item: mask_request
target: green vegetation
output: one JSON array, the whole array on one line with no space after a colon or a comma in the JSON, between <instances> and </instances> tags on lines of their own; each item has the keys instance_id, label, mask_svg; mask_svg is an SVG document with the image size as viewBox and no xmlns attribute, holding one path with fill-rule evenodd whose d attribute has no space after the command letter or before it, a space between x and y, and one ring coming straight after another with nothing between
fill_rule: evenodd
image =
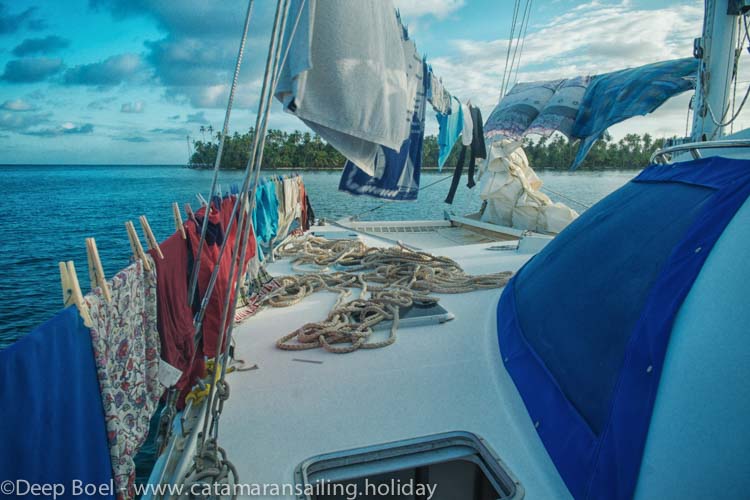
<instances>
[{"instance_id":1,"label":"green vegetation","mask_svg":"<svg viewBox=\"0 0 750 500\"><path fill-rule=\"evenodd\" d=\"M341 154L314 133L295 131L290 133L279 130L270 130L267 135L263 161L263 169L283 169L306 170L340 169L346 160ZM647 165L650 155L664 144L664 139L654 139L648 134L629 134L615 143L606 132L602 140L596 142L580 169L639 169ZM557 135L550 139L542 138L536 141L524 139L524 148L532 167L539 170L548 169L566 170L570 166L578 148L578 141L570 141L562 135ZM253 134L252 128L248 133L227 136L222 157L222 167L228 169L244 169L247 163L252 142ZM190 167L213 167L218 149L218 134L214 140L193 142L194 150L190 160ZM432 170L437 168L438 146L436 136L425 136L423 169ZM444 168L452 170L456 163L460 148L455 146Z\"/></svg>"}]
</instances>

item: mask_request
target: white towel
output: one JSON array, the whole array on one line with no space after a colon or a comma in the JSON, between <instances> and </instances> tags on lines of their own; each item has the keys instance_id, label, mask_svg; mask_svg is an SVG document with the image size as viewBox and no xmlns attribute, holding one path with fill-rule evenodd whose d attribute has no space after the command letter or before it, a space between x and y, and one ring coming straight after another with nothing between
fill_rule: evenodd
<instances>
[{"instance_id":1,"label":"white towel","mask_svg":"<svg viewBox=\"0 0 750 500\"><path fill-rule=\"evenodd\" d=\"M285 43L291 44L287 63L282 71L276 95L284 104L286 109L294 114L365 172L374 173L375 158L381 145L398 150L409 135L414 102L408 96L406 67L401 30L391 0L307 0L295 38ZM291 32L299 7L299 0L295 0L291 6L287 30Z\"/></svg>"}]
</instances>

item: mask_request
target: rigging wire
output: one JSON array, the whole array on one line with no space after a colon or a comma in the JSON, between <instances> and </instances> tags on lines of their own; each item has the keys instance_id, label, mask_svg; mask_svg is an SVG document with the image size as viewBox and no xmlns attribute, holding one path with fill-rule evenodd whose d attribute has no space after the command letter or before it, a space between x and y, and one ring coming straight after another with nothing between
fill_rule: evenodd
<instances>
[{"instance_id":1,"label":"rigging wire","mask_svg":"<svg viewBox=\"0 0 750 500\"><path fill-rule=\"evenodd\" d=\"M513 72L513 64L516 58L516 51L518 51L518 60L516 64L514 86L517 83L518 73L520 67L523 50L525 43L527 30L530 17L530 11L533 0L527 0L526 3L519 33L520 49L519 52L519 41L516 45L513 56L513 60L511 64L511 75ZM510 87L510 77L509 75L508 83L508 87Z\"/></svg>"},{"instance_id":2,"label":"rigging wire","mask_svg":"<svg viewBox=\"0 0 750 500\"><path fill-rule=\"evenodd\" d=\"M503 76L501 83L500 95L500 99L504 98L505 93L506 83L506 77L508 74L508 64L510 60L510 56L512 45L514 38L515 30L520 4L520 0L515 0L511 26L510 36L509 37Z\"/></svg>"},{"instance_id":3,"label":"rigging wire","mask_svg":"<svg viewBox=\"0 0 750 500\"><path fill-rule=\"evenodd\" d=\"M238 51L235 67L222 129L218 147L217 154L214 164L214 168L208 202L206 206L205 216L201 228L201 233L197 251L197 257L195 258L190 280L188 299L189 304L191 304L195 295L202 253L205 243L211 206L215 194L222 155L228 130L229 122L239 77L240 70L244 54L254 0L249 0L241 41Z\"/></svg>"}]
</instances>

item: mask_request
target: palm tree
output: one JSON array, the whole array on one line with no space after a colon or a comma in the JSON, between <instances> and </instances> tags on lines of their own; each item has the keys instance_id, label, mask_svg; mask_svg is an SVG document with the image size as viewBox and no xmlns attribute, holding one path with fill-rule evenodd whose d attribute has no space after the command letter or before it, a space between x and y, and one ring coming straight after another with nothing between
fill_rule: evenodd
<instances>
[{"instance_id":1,"label":"palm tree","mask_svg":"<svg viewBox=\"0 0 750 500\"><path fill-rule=\"evenodd\" d=\"M206 127L203 125L201 125L199 131L201 132L203 140L204 143L205 141L205 135Z\"/></svg>"}]
</instances>

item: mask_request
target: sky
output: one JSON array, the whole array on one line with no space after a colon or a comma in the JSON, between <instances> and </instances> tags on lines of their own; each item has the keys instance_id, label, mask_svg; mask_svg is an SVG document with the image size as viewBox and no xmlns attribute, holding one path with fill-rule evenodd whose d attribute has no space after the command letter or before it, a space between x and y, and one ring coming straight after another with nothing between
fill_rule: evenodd
<instances>
[{"instance_id":1,"label":"sky","mask_svg":"<svg viewBox=\"0 0 750 500\"><path fill-rule=\"evenodd\" d=\"M188 137L202 139L201 127L221 128L247 4L243 1L167 0L19 0L0 2L0 163L101 164L185 164L189 153ZM703 0L535 0L532 5L519 68L512 81L530 81L599 73L692 55L692 40L701 34ZM451 93L480 107L486 118L498 101L510 31L514 0L394 0L412 37ZM275 1L256 0L230 130L245 131L253 124ZM629 132L648 132L658 137L685 134L688 93L670 100L651 116L634 118L609 129L616 139ZM305 130L305 126L275 103L268 126L288 130ZM437 121L428 115L427 133L437 133ZM747 85L750 72L741 70L740 87ZM743 115L739 127L750 125Z\"/></svg>"}]
</instances>

